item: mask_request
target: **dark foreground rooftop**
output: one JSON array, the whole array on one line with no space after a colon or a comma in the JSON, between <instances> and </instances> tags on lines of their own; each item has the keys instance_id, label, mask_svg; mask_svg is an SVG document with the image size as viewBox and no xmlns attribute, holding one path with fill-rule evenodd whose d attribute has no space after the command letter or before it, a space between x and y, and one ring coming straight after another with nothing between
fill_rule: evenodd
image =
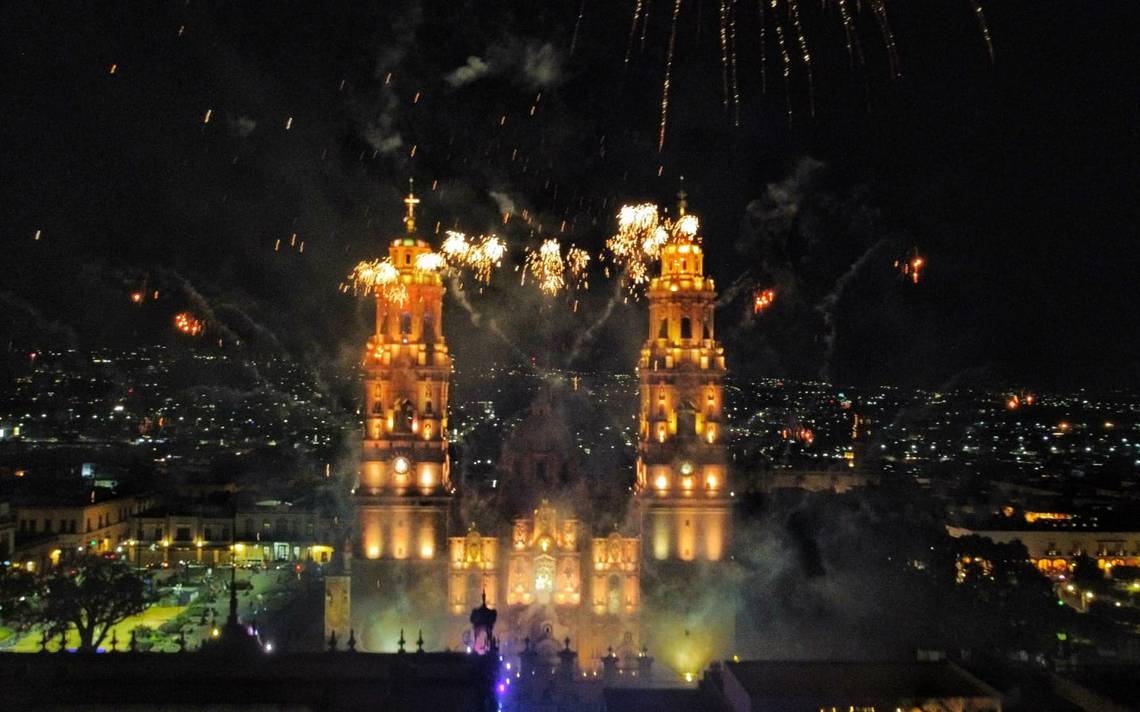
<instances>
[{"instance_id":1,"label":"dark foreground rooftop","mask_svg":"<svg viewBox=\"0 0 1140 712\"><path fill-rule=\"evenodd\" d=\"M949 708L976 710L1001 710L1001 697L998 692L954 664L942 662L922 662L746 661L725 664L722 690L735 709L800 710L867 708L888 709L922 707L935 700L944 706L952 700Z\"/></svg>"},{"instance_id":2,"label":"dark foreground rooftop","mask_svg":"<svg viewBox=\"0 0 1140 712\"><path fill-rule=\"evenodd\" d=\"M0 689L4 690L3 708L35 710L101 710L208 709L213 711L262 709L315 710L450 710L480 712L493 707L493 662L488 658L455 653L363 654L349 652L228 657L196 653L170 654L0 654Z\"/></svg>"}]
</instances>

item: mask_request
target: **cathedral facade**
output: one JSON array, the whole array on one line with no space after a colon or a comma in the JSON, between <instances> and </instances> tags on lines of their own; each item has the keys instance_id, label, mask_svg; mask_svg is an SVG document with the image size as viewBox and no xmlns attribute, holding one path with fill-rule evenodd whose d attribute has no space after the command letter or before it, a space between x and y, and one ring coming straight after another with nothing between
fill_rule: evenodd
<instances>
[{"instance_id":1,"label":"cathedral facade","mask_svg":"<svg viewBox=\"0 0 1140 712\"><path fill-rule=\"evenodd\" d=\"M570 504L553 505L546 498L577 479L579 464L570 434L554 414L549 392L539 395L521 429L510 436L499 467L514 496L500 498L502 528L486 532L458 516L460 492L451 483L447 436L448 388L452 364L442 329L443 282L438 272L419 268L420 259L432 249L415 231L415 196L408 194L406 232L389 243L389 260L398 275L394 286L376 293L376 328L364 351L364 434L358 482L353 491L353 532L342 554L343 566L326 576L325 637L354 638L362 651L391 651L414 636L428 649L482 651L467 614L483 602L498 611L498 649L508 660L529 648L553 668L567 637L573 641L582 671L601 669L603 656L618 656L622 668L637 669L637 657L651 647L663 663L685 673L713 655L727 654L732 641L732 621L710 623L704 610L698 622L686 599L686 587L705 586L726 559L731 527L729 477L723 443L723 350L713 334L714 284L704 273L699 237L678 235L662 248L661 272L648 289L650 330L640 358L640 430L632 522L626 530L592 531Z\"/></svg>"}]
</instances>

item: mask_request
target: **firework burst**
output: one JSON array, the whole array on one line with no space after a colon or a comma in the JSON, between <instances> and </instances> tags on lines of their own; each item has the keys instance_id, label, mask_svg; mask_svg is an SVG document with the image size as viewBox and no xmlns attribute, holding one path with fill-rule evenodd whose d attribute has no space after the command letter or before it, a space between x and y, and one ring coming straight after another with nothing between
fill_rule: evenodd
<instances>
[{"instance_id":1,"label":"firework burst","mask_svg":"<svg viewBox=\"0 0 1140 712\"><path fill-rule=\"evenodd\" d=\"M906 254L893 262L893 266L899 274L901 276L908 279L916 285L920 282L922 273L926 267L926 259L919 253L917 247L910 249Z\"/></svg>"},{"instance_id":2,"label":"firework burst","mask_svg":"<svg viewBox=\"0 0 1140 712\"><path fill-rule=\"evenodd\" d=\"M755 292L753 299L753 313L757 315L764 313L772 304L776 297L776 292L772 289L763 289Z\"/></svg>"},{"instance_id":3,"label":"firework burst","mask_svg":"<svg viewBox=\"0 0 1140 712\"><path fill-rule=\"evenodd\" d=\"M657 205L649 203L622 206L618 214L618 231L606 241L608 257L623 273L631 294L635 294L638 287L648 282L650 277L650 267L660 257L661 249L672 240L699 242L699 221L695 215L685 214L675 221L660 217Z\"/></svg>"},{"instance_id":4,"label":"firework burst","mask_svg":"<svg viewBox=\"0 0 1140 712\"><path fill-rule=\"evenodd\" d=\"M588 267L591 255L585 250L570 244L563 255L563 247L556 238L546 238L538 249L528 248L524 260L521 283L525 285L528 273L532 278L534 283L544 294L552 296L564 289L573 290L588 289Z\"/></svg>"},{"instance_id":5,"label":"firework burst","mask_svg":"<svg viewBox=\"0 0 1140 712\"><path fill-rule=\"evenodd\" d=\"M388 258L378 260L364 261L357 264L348 279L354 293L360 295L378 295L392 303L399 304L403 303L407 296L407 291L404 285L399 281L399 271Z\"/></svg>"},{"instance_id":6,"label":"firework burst","mask_svg":"<svg viewBox=\"0 0 1140 712\"><path fill-rule=\"evenodd\" d=\"M555 238L545 239L537 251L528 247L525 258L522 281L525 285L527 272L530 273L539 289L547 295L553 295L559 292L565 285L564 275L565 269L561 253L561 246Z\"/></svg>"},{"instance_id":7,"label":"firework burst","mask_svg":"<svg viewBox=\"0 0 1140 712\"><path fill-rule=\"evenodd\" d=\"M496 235L482 236L477 240L473 240L463 233L449 230L440 250L452 268L471 270L477 280L485 284L489 283L494 270L499 267L506 252L506 243Z\"/></svg>"},{"instance_id":8,"label":"firework burst","mask_svg":"<svg viewBox=\"0 0 1140 712\"><path fill-rule=\"evenodd\" d=\"M566 262L566 271L570 278L571 285L576 289L588 289L588 277L587 270L590 259L589 253L585 250L575 246L571 246L567 251L565 262Z\"/></svg>"},{"instance_id":9,"label":"firework burst","mask_svg":"<svg viewBox=\"0 0 1140 712\"><path fill-rule=\"evenodd\" d=\"M180 332L186 335L195 337L200 335L203 331L205 326L204 322L199 319L191 312L186 311L175 314L174 321L175 328Z\"/></svg>"}]
</instances>

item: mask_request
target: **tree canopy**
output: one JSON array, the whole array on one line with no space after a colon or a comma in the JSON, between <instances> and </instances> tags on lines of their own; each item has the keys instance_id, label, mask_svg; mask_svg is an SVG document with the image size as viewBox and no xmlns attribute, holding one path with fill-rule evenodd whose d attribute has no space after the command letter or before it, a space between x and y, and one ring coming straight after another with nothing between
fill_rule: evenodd
<instances>
[{"instance_id":1,"label":"tree canopy","mask_svg":"<svg viewBox=\"0 0 1140 712\"><path fill-rule=\"evenodd\" d=\"M102 643L114 625L143 610L146 605L144 583L127 564L92 554L84 554L62 563L38 579L24 572L9 571L0 580L0 611L7 620L41 625L47 634L65 636L73 628L79 640L77 648L79 652L94 652Z\"/></svg>"}]
</instances>

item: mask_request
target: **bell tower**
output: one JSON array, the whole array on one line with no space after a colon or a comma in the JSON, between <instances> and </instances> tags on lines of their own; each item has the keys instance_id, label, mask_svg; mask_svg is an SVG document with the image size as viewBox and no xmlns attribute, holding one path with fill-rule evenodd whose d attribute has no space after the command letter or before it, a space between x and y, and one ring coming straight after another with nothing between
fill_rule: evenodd
<instances>
[{"instance_id":1,"label":"bell tower","mask_svg":"<svg viewBox=\"0 0 1140 712\"><path fill-rule=\"evenodd\" d=\"M395 650L399 626L421 625L428 648L442 649L448 642L444 623L433 621L446 612L446 591L438 591L447 574L446 542L451 495L447 433L448 388L452 362L442 330L442 301L445 290L439 270L440 258L416 231L415 209L420 200L408 190L404 233L389 242L385 284L375 290L375 330L364 349L364 428L359 476L354 492L355 527L352 562L352 623L365 651ZM423 590L423 595L401 595L410 590Z\"/></svg>"},{"instance_id":2,"label":"bell tower","mask_svg":"<svg viewBox=\"0 0 1140 712\"><path fill-rule=\"evenodd\" d=\"M730 654L735 636L734 606L708 606L710 581L720 582L727 597L736 574L728 550L731 527L732 502L724 441L723 379L726 372L723 346L716 340L714 323L715 283L704 275L704 258L696 216L688 215L682 191L678 220L666 223L668 237L660 248L660 273L648 283L649 333L639 359L640 400L639 439L635 491L641 517L642 575L641 638L662 664L685 676L694 675L712 660ZM702 622L697 628L691 624L695 617Z\"/></svg>"},{"instance_id":3,"label":"bell tower","mask_svg":"<svg viewBox=\"0 0 1140 712\"><path fill-rule=\"evenodd\" d=\"M649 332L638 363L640 386L640 426L636 486L643 513L642 539L648 561L719 561L725 558L730 526L731 505L724 443L723 380L726 371L723 348L715 338L714 322L715 284L703 272L703 252L695 218L686 214L685 192L680 193L679 216L661 250L660 274L649 281Z\"/></svg>"},{"instance_id":4,"label":"bell tower","mask_svg":"<svg viewBox=\"0 0 1140 712\"><path fill-rule=\"evenodd\" d=\"M436 258L429 245L416 234L414 210L419 201L411 191L407 197L406 234L390 241L389 260L397 276L389 285L376 291L376 328L364 352L365 426L358 498L432 496L450 493L450 485L446 435L448 384L452 363L442 332L442 302L444 291L442 278L432 263ZM421 546L402 546L403 542L365 535L364 558L419 556L426 550Z\"/></svg>"}]
</instances>

